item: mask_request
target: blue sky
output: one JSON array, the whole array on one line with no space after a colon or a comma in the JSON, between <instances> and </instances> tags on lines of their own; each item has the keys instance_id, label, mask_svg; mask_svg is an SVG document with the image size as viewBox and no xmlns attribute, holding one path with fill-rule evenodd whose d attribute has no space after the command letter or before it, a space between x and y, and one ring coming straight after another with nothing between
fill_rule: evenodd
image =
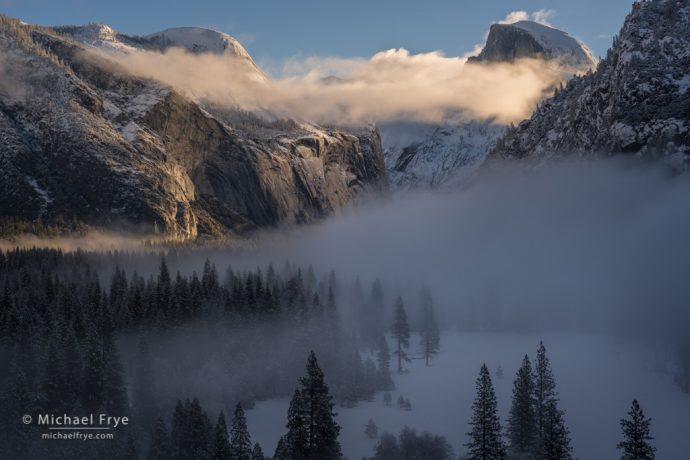
<instances>
[{"instance_id":1,"label":"blue sky","mask_svg":"<svg viewBox=\"0 0 690 460\"><path fill-rule=\"evenodd\" d=\"M212 27L230 33L241 41L258 62L270 67L290 57L317 55L321 56L368 57L383 49L403 47L415 53L442 49L447 55L462 55L479 43L491 22L502 19L512 11L554 10L548 21L587 43L596 55L603 56L631 8L632 0L590 0L570 1L524 0L513 1L499 0L431 0L352 0L335 2L326 0L196 0L0 0L0 12L35 24L81 24L91 22L104 22L124 33L145 34L171 27L187 25Z\"/></svg>"}]
</instances>

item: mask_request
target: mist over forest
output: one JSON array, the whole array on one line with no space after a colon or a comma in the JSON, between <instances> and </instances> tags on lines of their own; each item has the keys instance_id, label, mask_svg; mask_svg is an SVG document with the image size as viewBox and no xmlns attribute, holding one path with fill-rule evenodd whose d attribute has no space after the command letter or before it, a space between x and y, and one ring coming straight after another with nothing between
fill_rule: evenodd
<instances>
[{"instance_id":1,"label":"mist over forest","mask_svg":"<svg viewBox=\"0 0 690 460\"><path fill-rule=\"evenodd\" d=\"M413 414L425 409L413 405L428 388L409 389L406 379L447 368L464 340L484 345L480 337L518 337L517 342L533 339L531 347L520 351L531 354L541 339L551 339L561 360L554 363L558 383L572 390L559 376L587 371L574 350L564 355L563 346L627 343L626 350L637 350L631 361L662 379L673 393L687 391L690 380L686 333L688 293L685 280L690 258L683 239L690 228L687 177L650 163L614 159L593 161L566 161L544 165L495 163L461 189L405 193L358 206L317 225L257 235L251 245L225 249L186 248L113 249L103 252L44 249L15 249L2 252L2 360L9 373L3 381L5 403L19 411L16 394L43 394L34 407L67 410L72 407L130 413L137 424L115 458L122 458L130 443L155 443L158 418L174 430L179 417L197 415L213 425L220 410L230 420L238 402L261 437L275 444L281 439L265 433L262 420L284 417L287 407L265 402L290 399L310 351L315 353L337 412L367 409L367 417L377 419L377 401L403 387L409 391L389 403ZM429 440L409 431L388 447L407 442L435 445L443 452L464 452L464 430ZM398 374L396 327L400 306L405 310L408 348L403 346ZM498 361L505 370L491 369L492 378L510 381L520 359ZM365 452L371 441L362 435L360 442L342 445L343 453ZM596 445L573 430L569 434L576 446ZM469 404L449 425L465 425L470 414ZM459 367L467 386L479 369ZM673 452L684 448L678 439L660 448ZM561 407L565 416L581 417L577 407ZM99 372L110 377L98 392ZM380 428L398 434L395 421ZM620 414L605 413L613 427ZM257 421L252 412L272 414ZM277 446L264 443L261 447L271 453ZM348 440L355 428L343 426ZM603 372L594 360L590 372ZM679 420L657 420L663 426ZM68 384L82 380L84 387ZM9 423L5 433L17 428ZM600 452L583 449L590 456Z\"/></svg>"}]
</instances>

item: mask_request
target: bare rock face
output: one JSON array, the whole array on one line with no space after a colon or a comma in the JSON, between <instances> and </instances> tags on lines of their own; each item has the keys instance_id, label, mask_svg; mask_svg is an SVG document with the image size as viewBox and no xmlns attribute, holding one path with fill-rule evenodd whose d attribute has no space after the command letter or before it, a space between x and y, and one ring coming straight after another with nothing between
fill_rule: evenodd
<instances>
[{"instance_id":1,"label":"bare rock face","mask_svg":"<svg viewBox=\"0 0 690 460\"><path fill-rule=\"evenodd\" d=\"M22 25L17 21L0 17L0 56L3 72L0 84L0 217L53 222L81 222L95 226L143 232L159 231L173 238L190 239L205 235L236 234L286 223L311 222L357 200L364 192L384 190L387 185L378 131L370 127L356 132L293 122L276 123L247 115L241 118L207 108L156 82L132 77L111 61L92 55L80 44L49 29Z\"/></svg>"},{"instance_id":2,"label":"bare rock face","mask_svg":"<svg viewBox=\"0 0 690 460\"><path fill-rule=\"evenodd\" d=\"M492 24L486 44L478 56L470 58L470 61L479 62L511 62L517 59L541 57L545 55L546 51L532 35L525 30L510 25L496 24Z\"/></svg>"},{"instance_id":3,"label":"bare rock face","mask_svg":"<svg viewBox=\"0 0 690 460\"><path fill-rule=\"evenodd\" d=\"M566 87L540 106L529 120L510 130L492 153L497 156L514 158L535 157L540 158L564 155L616 154L620 153L664 157L678 167L685 170L690 156L690 6L688 1L652 0L635 4L612 48L594 73L572 79Z\"/></svg>"},{"instance_id":4,"label":"bare rock face","mask_svg":"<svg viewBox=\"0 0 690 460\"><path fill-rule=\"evenodd\" d=\"M533 21L520 21L512 24L493 24L490 29L486 44L478 56L470 58L468 62L512 62L519 59L529 58L556 61L577 73L596 67L596 60L589 49L581 42L572 37L565 32Z\"/></svg>"}]
</instances>

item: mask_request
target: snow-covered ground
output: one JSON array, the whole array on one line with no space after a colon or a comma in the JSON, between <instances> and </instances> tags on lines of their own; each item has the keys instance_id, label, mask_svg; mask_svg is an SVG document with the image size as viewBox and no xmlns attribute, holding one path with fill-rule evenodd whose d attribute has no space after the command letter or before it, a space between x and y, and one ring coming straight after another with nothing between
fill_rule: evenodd
<instances>
[{"instance_id":1,"label":"snow-covered ground","mask_svg":"<svg viewBox=\"0 0 690 460\"><path fill-rule=\"evenodd\" d=\"M624 341L615 341L599 336L571 335L527 335L488 333L446 333L442 338L442 351L431 367L425 368L423 360L415 360L409 364L409 374L394 375L396 389L392 391L393 406L385 407L382 394L378 394L375 401L362 403L356 408L337 407L337 421L342 427L340 439L344 453L350 460L358 460L371 454L376 441L367 439L364 434L364 427L369 418L373 418L381 431L396 433L405 425L445 436L458 454L464 454L475 381L481 364L485 362L492 371L503 424L508 414L513 377L525 352L533 359L540 339L544 340L556 377L562 408L566 410L566 420L571 432L575 457L585 460L617 458L616 444L620 437L619 419L625 415L633 398L638 398L646 414L652 418L652 430L659 460L687 458L690 447L690 396L680 393L673 384L671 376L652 369L653 358L647 349L635 343ZM284 433L288 400L259 401L254 409L247 412L249 428L254 440L260 442L267 455L271 455L280 435ZM409 412L395 407L395 401L400 394L410 399L413 409ZM495 371L500 364L505 373L503 379L496 378ZM415 336L410 344L415 347L418 342Z\"/></svg>"}]
</instances>

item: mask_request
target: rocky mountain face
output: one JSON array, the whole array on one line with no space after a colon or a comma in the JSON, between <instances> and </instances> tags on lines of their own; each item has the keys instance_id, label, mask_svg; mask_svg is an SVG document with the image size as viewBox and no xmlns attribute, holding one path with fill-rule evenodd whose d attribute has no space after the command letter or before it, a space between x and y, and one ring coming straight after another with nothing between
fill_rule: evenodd
<instances>
[{"instance_id":1,"label":"rocky mountain face","mask_svg":"<svg viewBox=\"0 0 690 460\"><path fill-rule=\"evenodd\" d=\"M462 180L464 172L469 174L495 146L497 139L506 131L504 126L488 121L470 121L465 123L444 125L416 123L387 123L380 126L382 141L388 174L391 185L399 189L406 189L418 187L429 187L433 188L451 185L457 180Z\"/></svg>"},{"instance_id":2,"label":"rocky mountain face","mask_svg":"<svg viewBox=\"0 0 690 460\"><path fill-rule=\"evenodd\" d=\"M486 44L478 56L470 58L469 62L510 62L523 58L538 58L557 61L580 72L596 67L596 60L589 49L582 43L571 37L567 33L533 21L520 21L512 24L493 24L490 29Z\"/></svg>"},{"instance_id":3,"label":"rocky mountain face","mask_svg":"<svg viewBox=\"0 0 690 460\"><path fill-rule=\"evenodd\" d=\"M497 141L503 136L507 127L490 120L470 120L462 123L431 124L413 123L387 123L380 126L385 159L391 186L401 189L420 187L439 187L451 185L473 171L496 146ZM484 63L498 62L509 63L521 58L542 59L556 63L570 73L584 72L596 66L596 61L587 47L564 32L530 21L522 21L512 24L492 26L485 46L478 56L469 60L467 65L480 65Z\"/></svg>"},{"instance_id":4,"label":"rocky mountain face","mask_svg":"<svg viewBox=\"0 0 690 460\"><path fill-rule=\"evenodd\" d=\"M690 6L688 0L651 0L635 3L612 47L595 72L572 80L551 99L544 102L529 119L509 131L496 148L494 154L501 157L522 158L573 154L622 153L665 157L683 169L690 153Z\"/></svg>"},{"instance_id":5,"label":"rocky mountain face","mask_svg":"<svg viewBox=\"0 0 690 460\"><path fill-rule=\"evenodd\" d=\"M88 47L115 54L125 54L138 50L164 52L172 48L181 48L188 52L197 54L208 53L226 56L230 59L234 59L238 71L258 82L266 81L267 77L255 63L248 52L234 37L219 31L196 27L182 27L168 29L144 36L131 36L122 34L105 24L99 23L94 23L83 26L64 26L54 27L55 31L72 39Z\"/></svg>"},{"instance_id":6,"label":"rocky mountain face","mask_svg":"<svg viewBox=\"0 0 690 460\"><path fill-rule=\"evenodd\" d=\"M123 228L139 232L159 231L173 238L189 239L205 235L235 234L282 224L311 222L359 199L365 191L385 190L387 184L378 131L374 127L351 131L286 120L269 121L247 112L204 106L159 83L130 76L112 60L90 53L87 47L69 37L85 30L66 32L26 25L0 16L0 217L65 223L76 221L99 227ZM98 36L109 44L142 45L98 26Z\"/></svg>"}]
</instances>

